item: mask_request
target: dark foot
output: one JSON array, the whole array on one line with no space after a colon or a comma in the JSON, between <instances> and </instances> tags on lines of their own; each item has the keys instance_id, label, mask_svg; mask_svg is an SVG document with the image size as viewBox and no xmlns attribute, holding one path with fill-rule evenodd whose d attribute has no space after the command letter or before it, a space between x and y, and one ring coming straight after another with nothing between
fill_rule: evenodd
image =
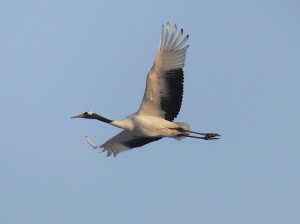
<instances>
[{"instance_id":1,"label":"dark foot","mask_svg":"<svg viewBox=\"0 0 300 224\"><path fill-rule=\"evenodd\" d=\"M221 135L217 134L218 133L206 133L204 137L202 138L205 140L209 140L220 139L216 137Z\"/></svg>"}]
</instances>

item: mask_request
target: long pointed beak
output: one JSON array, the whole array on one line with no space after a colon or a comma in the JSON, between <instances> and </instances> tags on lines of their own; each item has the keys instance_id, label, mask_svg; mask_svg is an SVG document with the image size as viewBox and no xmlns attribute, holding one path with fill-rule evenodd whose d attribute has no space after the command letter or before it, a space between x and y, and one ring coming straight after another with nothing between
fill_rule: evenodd
<instances>
[{"instance_id":1,"label":"long pointed beak","mask_svg":"<svg viewBox=\"0 0 300 224\"><path fill-rule=\"evenodd\" d=\"M72 118L82 118L83 116L83 114L75 116L70 117Z\"/></svg>"}]
</instances>

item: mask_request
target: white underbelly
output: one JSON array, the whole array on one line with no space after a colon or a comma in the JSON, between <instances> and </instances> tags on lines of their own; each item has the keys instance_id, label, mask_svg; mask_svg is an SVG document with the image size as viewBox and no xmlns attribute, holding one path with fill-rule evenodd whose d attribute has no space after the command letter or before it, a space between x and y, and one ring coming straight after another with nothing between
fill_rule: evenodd
<instances>
[{"instance_id":1,"label":"white underbelly","mask_svg":"<svg viewBox=\"0 0 300 224\"><path fill-rule=\"evenodd\" d=\"M134 125L134 129L133 131L141 134L146 136L159 137L171 137L173 132L170 128L174 128L177 126L173 123L165 120L164 119L150 116L135 116L133 122L137 125Z\"/></svg>"}]
</instances>

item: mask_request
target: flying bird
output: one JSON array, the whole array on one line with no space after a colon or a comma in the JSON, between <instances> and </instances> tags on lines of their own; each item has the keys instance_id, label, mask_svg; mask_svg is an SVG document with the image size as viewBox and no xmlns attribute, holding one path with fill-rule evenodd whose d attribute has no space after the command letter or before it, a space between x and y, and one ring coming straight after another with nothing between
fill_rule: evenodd
<instances>
[{"instance_id":1,"label":"flying bird","mask_svg":"<svg viewBox=\"0 0 300 224\"><path fill-rule=\"evenodd\" d=\"M183 46L188 39L189 35L181 40L183 33L182 28L176 38L177 28L176 24L170 33L170 24L167 22L166 31L162 25L158 52L153 65L147 76L146 87L142 102L137 112L126 117L122 120L118 121L108 119L93 112L87 112L70 118L78 118L95 119L123 129L120 133L110 139L101 146L97 146L87 137L88 143L95 148L103 148L103 152L107 151L107 156L116 155L121 152L129 150L159 140L164 137L168 137L180 140L186 137L208 140L218 139L219 134L215 133L203 133L191 131L188 123L180 122L173 122L179 113L182 104L184 76L183 69L186 57L186 53L189 45ZM191 133L197 135L190 135Z\"/></svg>"}]
</instances>

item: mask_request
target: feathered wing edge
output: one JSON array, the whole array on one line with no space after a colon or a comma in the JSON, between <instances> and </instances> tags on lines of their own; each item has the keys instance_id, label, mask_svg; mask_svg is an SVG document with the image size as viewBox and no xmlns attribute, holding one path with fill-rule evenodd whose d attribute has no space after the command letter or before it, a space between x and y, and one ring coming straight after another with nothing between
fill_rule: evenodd
<instances>
[{"instance_id":1,"label":"feathered wing edge","mask_svg":"<svg viewBox=\"0 0 300 224\"><path fill-rule=\"evenodd\" d=\"M170 31L170 25L171 24L167 23L166 33L164 33L164 25L162 25L161 32L159 47L157 55L155 61L154 65L160 67L158 66L162 66L163 70L168 71L168 70L183 69L186 56L186 51L189 46L181 47L185 44L189 37L189 35L188 35L181 41L180 41L183 34L183 29L181 29L175 40L175 38L177 30L177 26L175 25L172 32L172 33L169 39ZM157 62L161 61L161 63Z\"/></svg>"},{"instance_id":2,"label":"feathered wing edge","mask_svg":"<svg viewBox=\"0 0 300 224\"><path fill-rule=\"evenodd\" d=\"M179 50L185 43L188 40L189 36L188 34L179 44L180 39L183 34L183 29L181 29L179 34L174 42L173 41L176 35L177 29L177 25L175 24L170 38L169 39L170 29L170 25L171 24L167 23L166 33L164 35L164 25L162 25L161 32L159 47L160 52L161 51L168 50L168 51ZM188 48L188 45L187 46Z\"/></svg>"},{"instance_id":3,"label":"feathered wing edge","mask_svg":"<svg viewBox=\"0 0 300 224\"><path fill-rule=\"evenodd\" d=\"M93 143L87 135L86 139L89 144L95 149L99 148L103 148L102 152L108 151L107 152L107 156L112 156L110 155L114 154L114 157L118 155L118 153L125 151L132 150L130 149L140 147L142 146L157 140L161 139L161 137L149 138L151 137L141 136L134 136L133 133L127 130L123 130L118 134L107 141L102 145L101 146L97 146L94 142Z\"/></svg>"}]
</instances>

